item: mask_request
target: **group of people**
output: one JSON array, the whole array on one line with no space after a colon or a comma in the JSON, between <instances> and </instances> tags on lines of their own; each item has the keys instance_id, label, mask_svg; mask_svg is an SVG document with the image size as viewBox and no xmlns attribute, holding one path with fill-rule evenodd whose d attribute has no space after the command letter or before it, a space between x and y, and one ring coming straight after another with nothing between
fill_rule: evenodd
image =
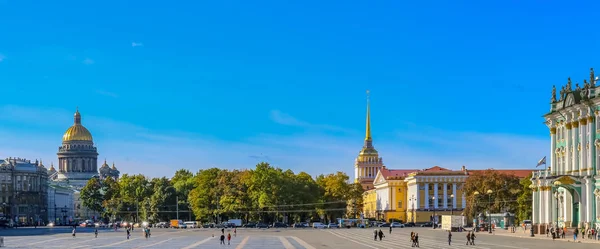
<instances>
[{"instance_id":1,"label":"group of people","mask_svg":"<svg viewBox=\"0 0 600 249\"><path fill-rule=\"evenodd\" d=\"M221 245L225 245L225 230L223 227L221 230L220 243ZM231 239L231 233L228 233L227 236L227 245L230 245ZM237 233L236 228L234 228L234 236Z\"/></svg>"}]
</instances>

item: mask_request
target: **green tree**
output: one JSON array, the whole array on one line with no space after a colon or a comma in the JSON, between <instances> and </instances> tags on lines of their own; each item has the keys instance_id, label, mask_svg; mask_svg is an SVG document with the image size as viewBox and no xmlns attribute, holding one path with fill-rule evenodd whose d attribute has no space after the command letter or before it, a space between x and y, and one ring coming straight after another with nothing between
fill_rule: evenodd
<instances>
[{"instance_id":1,"label":"green tree","mask_svg":"<svg viewBox=\"0 0 600 249\"><path fill-rule=\"evenodd\" d=\"M359 183L354 183L350 185L349 197L348 206L348 216L351 218L359 218L359 215L362 211L364 206L363 199L364 190L361 184Z\"/></svg>"},{"instance_id":2,"label":"green tree","mask_svg":"<svg viewBox=\"0 0 600 249\"><path fill-rule=\"evenodd\" d=\"M191 206L188 200L190 191L195 187L194 175L189 170L185 169L181 169L177 171L176 170L175 174L171 180L171 184L175 189L177 193L178 200L179 210L185 212L187 215L189 220L193 220L192 215Z\"/></svg>"},{"instance_id":3,"label":"green tree","mask_svg":"<svg viewBox=\"0 0 600 249\"><path fill-rule=\"evenodd\" d=\"M515 212L517 209L517 197L521 190L520 181L518 177L501 173L492 169L470 174L466 181L462 191L466 195L467 205L464 211L465 215L471 219L479 213L489 212L493 213L504 212ZM488 194L489 189L492 193ZM480 194L475 195L476 192Z\"/></svg>"},{"instance_id":4,"label":"green tree","mask_svg":"<svg viewBox=\"0 0 600 249\"><path fill-rule=\"evenodd\" d=\"M165 177L160 178L155 178L151 179L152 192L150 196L149 203L147 202L144 206L145 214L148 220L153 223L163 221L167 221L175 217L176 206L176 192L175 188L171 185L170 180Z\"/></svg>"},{"instance_id":5,"label":"green tree","mask_svg":"<svg viewBox=\"0 0 600 249\"><path fill-rule=\"evenodd\" d=\"M324 216L325 219L331 221L342 217L346 214L347 202L351 198L350 184L348 184L349 177L343 172L338 172L334 174L322 175L318 176L316 182L320 186L322 195L321 202L324 204L319 207L317 211L320 216Z\"/></svg>"},{"instance_id":6,"label":"green tree","mask_svg":"<svg viewBox=\"0 0 600 249\"><path fill-rule=\"evenodd\" d=\"M120 199L120 188L119 184L116 180L111 177L103 179L102 186L102 190L103 196L102 205L105 211L104 215L110 219L116 218L117 213L118 215L118 210Z\"/></svg>"},{"instance_id":7,"label":"green tree","mask_svg":"<svg viewBox=\"0 0 600 249\"><path fill-rule=\"evenodd\" d=\"M521 179L520 183L521 187L521 191L517 199L518 208L517 209L517 221L520 223L525 220L531 219L532 215L532 204L533 192L530 186L532 183L531 179L532 175L531 173L528 177Z\"/></svg>"},{"instance_id":8,"label":"green tree","mask_svg":"<svg viewBox=\"0 0 600 249\"><path fill-rule=\"evenodd\" d=\"M94 177L90 179L82 189L80 193L80 197L82 201L84 206L90 210L96 212L102 212L103 210L102 201L103 203L103 195L101 192L102 185L98 179Z\"/></svg>"},{"instance_id":9,"label":"green tree","mask_svg":"<svg viewBox=\"0 0 600 249\"><path fill-rule=\"evenodd\" d=\"M210 169L200 170L194 178L195 184L195 188L190 191L188 199L196 219L215 222L217 221L217 217L219 205L219 199L220 195L218 187L219 173L220 175L221 170L217 168L212 168Z\"/></svg>"}]
</instances>

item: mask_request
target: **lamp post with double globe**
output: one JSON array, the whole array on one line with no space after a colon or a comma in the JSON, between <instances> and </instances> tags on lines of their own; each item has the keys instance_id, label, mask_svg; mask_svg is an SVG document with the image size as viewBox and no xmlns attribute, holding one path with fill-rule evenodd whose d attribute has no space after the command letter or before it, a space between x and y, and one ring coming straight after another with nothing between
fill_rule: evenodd
<instances>
[{"instance_id":1,"label":"lamp post with double globe","mask_svg":"<svg viewBox=\"0 0 600 249\"><path fill-rule=\"evenodd\" d=\"M454 207L454 194L452 194L450 195L451 199L451 215L453 215Z\"/></svg>"},{"instance_id":2,"label":"lamp post with double globe","mask_svg":"<svg viewBox=\"0 0 600 249\"><path fill-rule=\"evenodd\" d=\"M489 208L488 214L489 216L488 224L489 228L489 233L492 234L492 230L491 217L491 197L493 193L493 192L490 188L486 193L488 194L488 198L489 204L488 202Z\"/></svg>"}]
</instances>

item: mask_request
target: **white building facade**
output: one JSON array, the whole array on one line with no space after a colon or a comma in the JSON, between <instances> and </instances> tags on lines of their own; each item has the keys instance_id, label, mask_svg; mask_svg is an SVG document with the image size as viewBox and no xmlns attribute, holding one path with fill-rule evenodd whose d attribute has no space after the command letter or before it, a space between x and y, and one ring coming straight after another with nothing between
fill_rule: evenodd
<instances>
[{"instance_id":1,"label":"white building facade","mask_svg":"<svg viewBox=\"0 0 600 249\"><path fill-rule=\"evenodd\" d=\"M597 207L600 203L600 183L597 168L597 163L600 158L600 154L596 151L600 145L600 90L595 85L596 81L593 69L591 69L589 82L585 79L583 86L577 86L573 89L570 77L567 84L560 91L557 99L555 86L553 87L551 101L551 111L543 116L550 131L550 155L547 168L533 173L531 189L533 189L533 205L532 220L534 224L539 224L541 229L547 226L590 228L599 226L600 214Z\"/></svg>"}]
</instances>

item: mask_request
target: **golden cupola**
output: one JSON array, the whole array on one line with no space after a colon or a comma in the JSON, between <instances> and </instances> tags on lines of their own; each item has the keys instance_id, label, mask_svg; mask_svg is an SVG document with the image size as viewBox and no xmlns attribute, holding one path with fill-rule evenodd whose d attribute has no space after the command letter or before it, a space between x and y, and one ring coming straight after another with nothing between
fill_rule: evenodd
<instances>
[{"instance_id":1,"label":"golden cupola","mask_svg":"<svg viewBox=\"0 0 600 249\"><path fill-rule=\"evenodd\" d=\"M78 110L77 109L74 115L74 125L67 129L63 136L63 142L72 141L93 141L92 135L91 134L88 129L84 127L81 123L81 116Z\"/></svg>"}]
</instances>

